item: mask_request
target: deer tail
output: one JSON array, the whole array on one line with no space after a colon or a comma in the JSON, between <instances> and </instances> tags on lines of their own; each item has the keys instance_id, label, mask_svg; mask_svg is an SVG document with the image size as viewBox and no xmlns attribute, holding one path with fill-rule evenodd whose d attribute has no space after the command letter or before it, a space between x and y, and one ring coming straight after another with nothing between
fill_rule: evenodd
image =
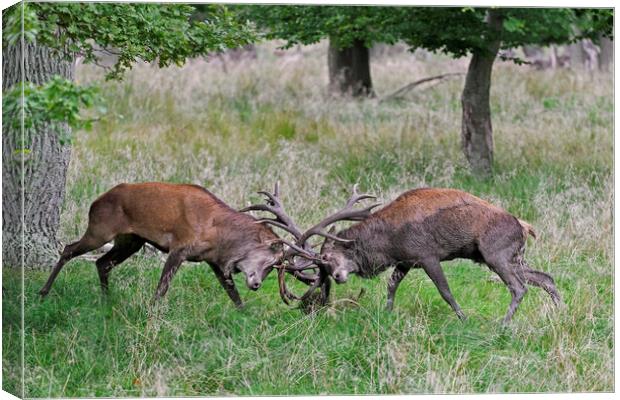
<instances>
[{"instance_id":1,"label":"deer tail","mask_svg":"<svg viewBox=\"0 0 620 400\"><path fill-rule=\"evenodd\" d=\"M525 236L527 237L528 234L535 238L537 237L536 233L533 227L528 223L520 219L518 219L519 224L522 226L524 233Z\"/></svg>"}]
</instances>

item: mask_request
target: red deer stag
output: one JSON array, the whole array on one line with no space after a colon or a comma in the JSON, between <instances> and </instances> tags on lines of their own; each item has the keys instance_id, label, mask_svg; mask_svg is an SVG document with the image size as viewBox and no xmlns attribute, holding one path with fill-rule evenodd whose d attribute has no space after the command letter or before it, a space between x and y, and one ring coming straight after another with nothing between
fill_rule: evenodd
<instances>
[{"instance_id":1,"label":"red deer stag","mask_svg":"<svg viewBox=\"0 0 620 400\"><path fill-rule=\"evenodd\" d=\"M114 245L111 250L96 261L101 287L105 292L108 287L108 275L111 269L124 261L147 243L164 252L169 253L153 300L163 297L175 273L184 261L206 261L211 267L220 283L236 306L241 308L242 302L232 279L232 273L241 272L245 273L247 287L256 291L273 267L281 263L284 250L282 241L269 227L256 223L256 219L231 208L207 190L197 185L161 183L119 184L96 199L90 207L88 227L85 234L80 240L65 247L46 284L40 291L41 296L47 295L53 282L64 265L73 258L99 248L114 239Z\"/></svg>"},{"instance_id":2,"label":"red deer stag","mask_svg":"<svg viewBox=\"0 0 620 400\"><path fill-rule=\"evenodd\" d=\"M513 216L502 209L463 191L448 189L423 188L407 191L385 207L357 223L335 234L333 229L329 232L323 231L330 225L338 221L351 219L354 203L350 200L343 209L325 219L304 233L296 244L298 248L307 249L306 240L315 235L326 237L319 254L307 255L307 251L297 253L323 266L338 284L345 282L351 273L366 278L373 277L391 267L395 267L388 284L387 309L392 310L396 288L411 268L422 268L435 284L444 300L450 305L460 319L466 318L450 291L448 284L440 265L441 261L463 258L485 264L500 277L507 286L512 296L511 304L502 322L509 322L527 290L525 283L543 288L557 306L562 302L552 277L546 273L531 269L523 257L527 234L535 236L533 228L527 223ZM353 199L360 196L355 193Z\"/></svg>"}]
</instances>

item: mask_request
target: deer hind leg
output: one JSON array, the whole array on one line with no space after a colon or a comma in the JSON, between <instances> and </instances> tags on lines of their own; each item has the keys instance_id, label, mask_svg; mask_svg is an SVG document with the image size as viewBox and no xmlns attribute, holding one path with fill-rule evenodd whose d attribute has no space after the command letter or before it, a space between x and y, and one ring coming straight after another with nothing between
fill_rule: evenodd
<instances>
[{"instance_id":1,"label":"deer hind leg","mask_svg":"<svg viewBox=\"0 0 620 400\"><path fill-rule=\"evenodd\" d=\"M553 278L549 275L543 272L531 269L525 260L521 260L521 265L523 269L523 273L525 280L527 284L539 287L545 290L550 296L555 305L558 306L562 304L561 296L557 290Z\"/></svg>"},{"instance_id":2,"label":"deer hind leg","mask_svg":"<svg viewBox=\"0 0 620 400\"><path fill-rule=\"evenodd\" d=\"M110 271L116 266L120 264L140 249L145 242L143 239L135 235L118 235L114 241L114 245L111 250L97 260L96 263L97 269L102 291L107 293L108 285L108 276Z\"/></svg>"},{"instance_id":3,"label":"deer hind leg","mask_svg":"<svg viewBox=\"0 0 620 400\"><path fill-rule=\"evenodd\" d=\"M66 246L62 252L59 260L53 269L46 283L38 293L44 298L49 292L52 285L58 274L65 264L72 259L102 246L112 238L103 237L98 235L93 235L88 229L84 236L78 241Z\"/></svg>"},{"instance_id":4,"label":"deer hind leg","mask_svg":"<svg viewBox=\"0 0 620 400\"><path fill-rule=\"evenodd\" d=\"M460 320L465 320L466 318L460 307L454 298L450 290L446 279L438 259L428 259L420 263L425 272L429 276L436 286L444 300L450 305Z\"/></svg>"},{"instance_id":5,"label":"deer hind leg","mask_svg":"<svg viewBox=\"0 0 620 400\"><path fill-rule=\"evenodd\" d=\"M527 281L527 276L523 267L523 256L525 247L526 239L523 235L523 228L514 217L508 215L496 216L495 224L492 224L487 231L480 239L478 248L483 257L484 261L489 267L493 271L500 277L510 291L512 298L509 308L503 320L504 325L509 323L524 296L527 292L527 288L525 284Z\"/></svg>"},{"instance_id":6,"label":"deer hind leg","mask_svg":"<svg viewBox=\"0 0 620 400\"><path fill-rule=\"evenodd\" d=\"M400 283L408 273L410 268L409 266L401 265L397 265L394 269L392 274L388 282L387 291L387 298L386 311L391 312L393 308L395 293Z\"/></svg>"},{"instance_id":7,"label":"deer hind leg","mask_svg":"<svg viewBox=\"0 0 620 400\"><path fill-rule=\"evenodd\" d=\"M517 254L512 248L508 248L502 251L499 251L493 254L484 254L484 259L489 268L499 276L508 288L512 297L508 310L503 320L503 324L508 324L511 320L515 312L527 291L527 288L524 283L525 277L518 262Z\"/></svg>"}]
</instances>

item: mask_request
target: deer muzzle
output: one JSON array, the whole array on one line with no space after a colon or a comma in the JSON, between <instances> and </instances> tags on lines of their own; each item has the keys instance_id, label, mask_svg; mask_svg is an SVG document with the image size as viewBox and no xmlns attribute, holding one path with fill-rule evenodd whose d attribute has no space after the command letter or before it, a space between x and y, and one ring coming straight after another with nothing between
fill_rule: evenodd
<instances>
[{"instance_id":1,"label":"deer muzzle","mask_svg":"<svg viewBox=\"0 0 620 400\"><path fill-rule=\"evenodd\" d=\"M335 270L332 275L335 281L339 284L345 283L347 281L348 277L348 272L345 270Z\"/></svg>"},{"instance_id":2,"label":"deer muzzle","mask_svg":"<svg viewBox=\"0 0 620 400\"><path fill-rule=\"evenodd\" d=\"M251 275L253 276L248 276L246 280L246 284L248 288L254 291L258 290L261 287L262 283L260 276L256 275Z\"/></svg>"}]
</instances>

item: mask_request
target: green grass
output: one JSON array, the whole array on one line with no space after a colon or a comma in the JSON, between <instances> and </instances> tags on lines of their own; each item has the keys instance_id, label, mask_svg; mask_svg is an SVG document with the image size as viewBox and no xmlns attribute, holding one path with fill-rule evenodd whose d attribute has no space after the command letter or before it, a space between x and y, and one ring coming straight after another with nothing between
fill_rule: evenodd
<instances>
[{"instance_id":1,"label":"green grass","mask_svg":"<svg viewBox=\"0 0 620 400\"><path fill-rule=\"evenodd\" d=\"M397 292L394 313L384 313L388 272L373 280L351 279L347 285L334 286L331 306L310 315L284 305L279 298L274 274L257 293L246 290L241 275L235 278L246 308L237 311L206 265L187 263L176 276L165 300L154 306L149 305L164 261L141 253L112 271L110 295L101 295L93 261L75 260L66 265L44 302L36 294L47 278L48 271L25 271L25 396L30 397L150 396L309 394L613 391L612 145L613 96L610 75L536 70L499 62L495 69L492 96L495 137L495 175L484 181L470 175L459 146L461 78L410 93L405 100L381 103L327 98L323 44L279 57L272 56L273 43L259 48L258 59L229 64L227 73L217 62L195 61L184 67L161 70L140 65L121 83L106 83L103 90L110 113L90 132L76 133L60 232L62 242L73 241L85 231L88 206L98 195L119 182L155 180L203 184L235 208L261 199L254 191L270 188L279 179L284 204L301 226L306 227L343 203L355 182L387 203L405 190L423 186L456 187L490 200L533 224L540 238L529 241L526 255L532 267L553 274L567 307L556 310L545 292L532 287L507 329L499 324L511 300L508 291L486 267L461 260L443 264L454 296L470 319L461 324L422 271L411 271ZM3 389L21 395L21 271L3 268ZM373 76L378 93L388 93L412 80L442 72L465 70L465 63L434 56L424 63L405 53L373 61ZM86 82L101 78L101 72L82 66L77 69L78 80ZM362 288L366 291L358 302L352 301ZM304 288L291 282L296 293Z\"/></svg>"}]
</instances>

